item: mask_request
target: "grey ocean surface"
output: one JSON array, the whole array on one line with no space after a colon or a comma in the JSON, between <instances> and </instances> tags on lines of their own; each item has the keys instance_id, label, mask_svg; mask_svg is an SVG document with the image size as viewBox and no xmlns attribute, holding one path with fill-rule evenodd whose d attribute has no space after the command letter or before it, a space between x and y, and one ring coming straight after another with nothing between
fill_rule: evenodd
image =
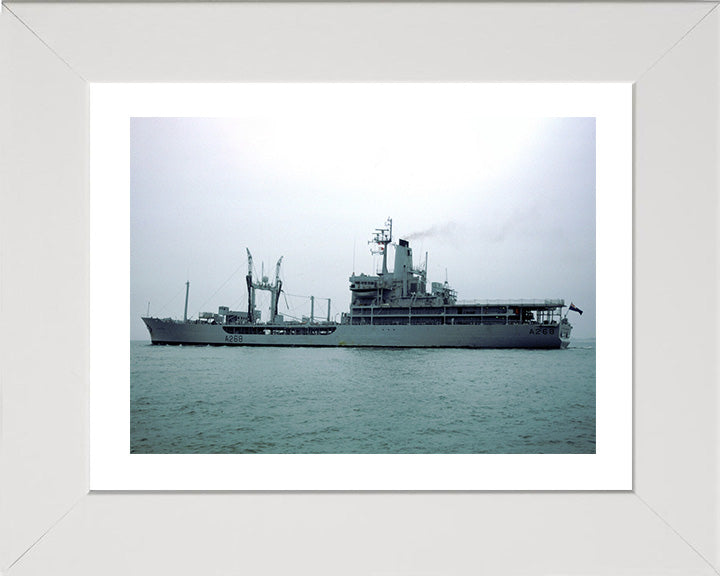
<instances>
[{"instance_id":1,"label":"grey ocean surface","mask_svg":"<svg viewBox=\"0 0 720 576\"><path fill-rule=\"evenodd\" d=\"M424 454L455 453L594 453L596 444L595 382L596 378L595 340L573 340L567 350L389 349L154 346L144 341L131 341L131 453L419 453Z\"/></svg>"}]
</instances>

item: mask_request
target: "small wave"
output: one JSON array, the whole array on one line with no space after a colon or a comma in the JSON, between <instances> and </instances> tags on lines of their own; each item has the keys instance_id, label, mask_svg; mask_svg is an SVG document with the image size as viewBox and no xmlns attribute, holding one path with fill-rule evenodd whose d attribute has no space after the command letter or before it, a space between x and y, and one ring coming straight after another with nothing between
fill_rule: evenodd
<instances>
[{"instance_id":1,"label":"small wave","mask_svg":"<svg viewBox=\"0 0 720 576\"><path fill-rule=\"evenodd\" d=\"M315 349L186 348L181 354L177 347L149 347L150 355L135 347L132 359L132 451L147 453L532 453L587 453L595 450L595 341L576 339L569 348L583 353L575 355L571 352L558 364L554 352L493 350L371 351L351 349L327 350L334 363L326 370ZM238 375L237 364L224 358L228 353L245 355L242 376ZM373 354L374 370L368 370L367 356ZM406 374L399 383L391 379L399 372Z\"/></svg>"}]
</instances>

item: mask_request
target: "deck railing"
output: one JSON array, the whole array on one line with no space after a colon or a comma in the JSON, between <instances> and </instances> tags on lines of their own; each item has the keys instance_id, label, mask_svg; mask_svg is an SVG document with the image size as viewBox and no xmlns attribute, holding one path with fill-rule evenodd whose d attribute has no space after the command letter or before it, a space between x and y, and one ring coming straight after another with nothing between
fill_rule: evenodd
<instances>
[{"instance_id":1,"label":"deck railing","mask_svg":"<svg viewBox=\"0 0 720 576\"><path fill-rule=\"evenodd\" d=\"M564 299L519 299L497 300L487 299L489 300L460 300L455 303L458 305L506 305L529 306L564 306Z\"/></svg>"}]
</instances>

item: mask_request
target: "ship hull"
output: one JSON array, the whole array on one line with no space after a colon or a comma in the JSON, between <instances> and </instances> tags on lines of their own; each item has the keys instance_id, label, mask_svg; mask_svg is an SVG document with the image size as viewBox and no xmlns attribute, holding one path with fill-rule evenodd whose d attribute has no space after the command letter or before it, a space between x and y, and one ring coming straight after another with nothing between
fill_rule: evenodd
<instances>
[{"instance_id":1,"label":"ship hull","mask_svg":"<svg viewBox=\"0 0 720 576\"><path fill-rule=\"evenodd\" d=\"M383 347L400 348L404 347L433 348L513 348L548 349L567 348L570 333L561 338L559 325L518 324L508 325L357 325L341 324L324 327L323 333L305 334L277 334L277 327L269 326L262 332L263 325L257 326L259 333L228 333L232 328L216 324L185 322L152 318L142 318L150 332L152 344L181 345L272 346L333 347Z\"/></svg>"}]
</instances>

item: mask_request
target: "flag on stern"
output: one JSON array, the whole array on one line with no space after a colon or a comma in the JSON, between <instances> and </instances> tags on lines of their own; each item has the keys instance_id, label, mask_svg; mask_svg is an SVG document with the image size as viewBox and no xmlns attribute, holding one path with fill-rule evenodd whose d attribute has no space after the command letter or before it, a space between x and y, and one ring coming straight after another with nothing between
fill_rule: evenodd
<instances>
[{"instance_id":1,"label":"flag on stern","mask_svg":"<svg viewBox=\"0 0 720 576\"><path fill-rule=\"evenodd\" d=\"M569 305L569 310L575 311L579 313L581 316L583 313L583 311L575 306L571 301L570 307Z\"/></svg>"}]
</instances>

